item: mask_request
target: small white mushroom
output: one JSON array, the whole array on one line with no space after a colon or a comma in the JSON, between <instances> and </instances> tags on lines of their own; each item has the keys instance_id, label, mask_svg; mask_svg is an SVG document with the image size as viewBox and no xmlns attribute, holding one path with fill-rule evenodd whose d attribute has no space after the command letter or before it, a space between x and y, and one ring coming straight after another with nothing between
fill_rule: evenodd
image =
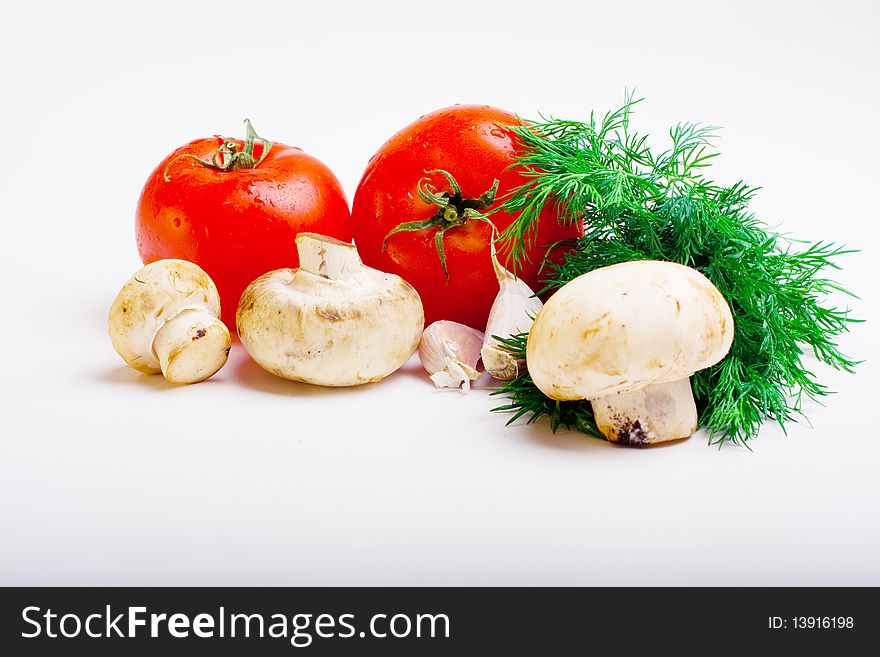
<instances>
[{"instance_id":1,"label":"small white mushroom","mask_svg":"<svg viewBox=\"0 0 880 657\"><path fill-rule=\"evenodd\" d=\"M495 337L507 338L530 330L535 317L542 307L542 301L535 296L533 291L525 282L518 278L499 263L493 244L492 251L492 260L499 286L499 290L491 308L485 332L484 342L481 351L482 360L486 371L498 380L513 380L519 372L521 364Z\"/></svg>"},{"instance_id":2,"label":"small white mushroom","mask_svg":"<svg viewBox=\"0 0 880 657\"><path fill-rule=\"evenodd\" d=\"M324 386L352 386L380 380L401 367L417 349L424 324L423 308L417 292L400 277L373 269L362 264L354 246L328 237L302 232L296 240L300 264L299 269L280 269L267 273L250 284L241 297L237 314L237 327L243 345L258 364L271 373L283 378Z\"/></svg>"},{"instance_id":3,"label":"small white mushroom","mask_svg":"<svg viewBox=\"0 0 880 657\"><path fill-rule=\"evenodd\" d=\"M232 343L227 327L220 320L220 301L216 287L207 274L195 264L184 260L166 259L148 264L136 273L122 288L111 307L108 320L109 335L114 348L129 366L147 375L161 372L170 383L193 383L209 378L225 364Z\"/></svg>"},{"instance_id":4,"label":"small white mushroom","mask_svg":"<svg viewBox=\"0 0 880 657\"><path fill-rule=\"evenodd\" d=\"M669 262L637 261L601 268L578 277L561 288L550 299L538 315L528 337L527 366L535 385L553 400L591 400L597 426L609 441L627 444L644 444L689 437L697 428L697 413L689 378L695 372L718 363L730 350L735 324L727 301L708 279L696 270Z\"/></svg>"},{"instance_id":5,"label":"small white mushroom","mask_svg":"<svg viewBox=\"0 0 880 657\"><path fill-rule=\"evenodd\" d=\"M419 356L421 364L429 374L436 387L462 388L467 391L470 386L470 381L475 380L480 376L476 369L484 336L482 332L460 323L444 320L431 323L423 332L419 346Z\"/></svg>"}]
</instances>

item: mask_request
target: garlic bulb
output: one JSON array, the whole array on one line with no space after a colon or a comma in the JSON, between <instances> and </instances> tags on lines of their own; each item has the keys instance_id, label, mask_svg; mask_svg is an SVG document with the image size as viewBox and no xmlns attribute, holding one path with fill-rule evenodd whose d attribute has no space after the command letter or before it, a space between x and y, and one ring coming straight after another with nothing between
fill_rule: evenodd
<instances>
[{"instance_id":1,"label":"garlic bulb","mask_svg":"<svg viewBox=\"0 0 880 657\"><path fill-rule=\"evenodd\" d=\"M510 380L516 377L519 371L520 364L499 342L494 336L506 338L516 334L528 332L533 324L534 318L541 309L543 304L526 283L500 265L493 246L492 255L493 263L499 284L499 291L491 308L481 352L484 368L495 378L501 380Z\"/></svg>"},{"instance_id":2,"label":"garlic bulb","mask_svg":"<svg viewBox=\"0 0 880 657\"><path fill-rule=\"evenodd\" d=\"M423 332L418 351L421 364L430 375L431 379L438 388L444 387L469 389L471 380L475 380L479 376L476 366L480 358L480 351L485 335L477 330L456 322L441 320L431 324Z\"/></svg>"}]
</instances>

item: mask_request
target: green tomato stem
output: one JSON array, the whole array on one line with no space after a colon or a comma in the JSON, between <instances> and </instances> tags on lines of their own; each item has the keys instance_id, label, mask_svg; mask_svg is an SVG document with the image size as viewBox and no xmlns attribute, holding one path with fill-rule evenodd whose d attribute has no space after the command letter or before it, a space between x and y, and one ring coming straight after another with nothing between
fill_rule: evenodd
<instances>
[{"instance_id":1,"label":"green tomato stem","mask_svg":"<svg viewBox=\"0 0 880 657\"><path fill-rule=\"evenodd\" d=\"M212 155L210 160L205 160L188 153L180 154L169 161L163 171L163 177L165 181L170 181L168 171L172 164L180 159L189 159L205 167L224 172L255 168L265 160L271 148L271 142L257 134L249 119L245 119L246 134L244 144L240 151L236 141L228 138L222 138L223 142L218 150ZM254 156L255 144L259 141L263 147L259 159Z\"/></svg>"},{"instance_id":2,"label":"green tomato stem","mask_svg":"<svg viewBox=\"0 0 880 657\"><path fill-rule=\"evenodd\" d=\"M383 241L382 250L386 250L388 240L392 235L402 232L408 232L439 228L435 236L435 245L447 282L449 278L444 247L444 235L450 229L464 224L473 219L485 222L492 227L494 237L495 225L482 213L494 203L500 180L495 179L491 187L477 198L463 198L460 186L450 172L440 169L424 171L427 175L418 181L417 194L423 202L437 206L437 210L433 216L425 220L406 222L400 224L387 233ZM430 181L430 174L440 174L445 177L450 187L450 191L438 191Z\"/></svg>"}]
</instances>

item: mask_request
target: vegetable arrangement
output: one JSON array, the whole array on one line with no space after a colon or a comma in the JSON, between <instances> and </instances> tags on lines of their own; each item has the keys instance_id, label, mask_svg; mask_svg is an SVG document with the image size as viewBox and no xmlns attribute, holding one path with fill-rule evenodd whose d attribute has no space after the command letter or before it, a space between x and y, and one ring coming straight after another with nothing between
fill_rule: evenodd
<instances>
[{"instance_id":1,"label":"vegetable arrangement","mask_svg":"<svg viewBox=\"0 0 880 657\"><path fill-rule=\"evenodd\" d=\"M701 422L714 440L744 443L756 436L762 420L771 419L783 426L800 415L803 399L817 399L830 393L805 364L805 348L823 363L850 372L857 363L838 349L837 339L855 320L845 311L825 305L824 296L831 291L848 292L826 276L829 269L837 269L836 258L849 251L827 243L807 244L770 231L747 207L757 190L741 182L726 186L711 182L703 173L717 153L712 149L713 128L690 123L680 124L670 131L671 146L659 153L650 148L646 136L630 130L630 118L637 101L631 100L599 121L592 115L588 122L549 120L527 127L511 127L523 146L518 161L530 178L503 202L505 212L520 214L500 238L510 244L515 262L525 257L540 213L549 205L557 208L560 222L585 225L585 234L559 265L550 265L545 290L554 290L597 268L635 260L662 260L680 263L703 273L719 290L730 305L736 326L729 356L695 375L692 382ZM500 390L511 402L497 409L534 421L546 414L553 429L564 425L596 436L592 405L584 401L558 402L545 396L526 372ZM521 334L506 341L513 354L525 355L527 335Z\"/></svg>"},{"instance_id":2,"label":"vegetable arrangement","mask_svg":"<svg viewBox=\"0 0 880 657\"><path fill-rule=\"evenodd\" d=\"M423 116L386 142L368 164L355 196L351 217L338 179L322 164L299 150L259 138L248 121L245 141L220 138L196 140L167 156L148 179L136 211L138 246L145 266L124 286L110 310L111 343L127 364L144 373L162 373L170 383L193 383L210 377L226 363L232 339L220 316L234 316L242 345L259 365L278 377L325 386L349 386L378 381L397 370L416 352L436 387L463 388L490 376L502 383L494 392L510 399L497 409L532 423L546 416L552 431L564 426L621 444L640 445L685 438L705 426L712 441L748 442L767 418L783 426L801 413L802 401L830 394L805 364L805 350L832 367L852 372L856 362L841 352L836 340L856 320L823 300L830 291L847 292L825 274L847 250L826 243L806 244L770 231L747 208L756 190L741 182L719 186L704 174L713 157L713 128L683 123L670 130L671 146L658 153L629 124L636 101L632 99L600 120L521 122L514 114L484 106L454 106Z\"/></svg>"}]
</instances>

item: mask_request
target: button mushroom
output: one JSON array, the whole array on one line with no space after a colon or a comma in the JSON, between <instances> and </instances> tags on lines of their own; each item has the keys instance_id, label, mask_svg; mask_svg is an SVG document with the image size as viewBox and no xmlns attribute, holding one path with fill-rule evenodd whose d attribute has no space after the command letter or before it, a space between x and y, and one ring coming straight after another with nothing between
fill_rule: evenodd
<instances>
[{"instance_id":1,"label":"button mushroom","mask_svg":"<svg viewBox=\"0 0 880 657\"><path fill-rule=\"evenodd\" d=\"M354 246L328 237L302 232L296 240L300 264L299 269L280 269L266 274L254 281L242 294L237 313L237 327L243 345L258 364L271 373L287 379L326 386L352 386L380 380L401 367L417 349L424 324L423 308L417 292L400 277L370 268L362 264Z\"/></svg>"},{"instance_id":2,"label":"button mushroom","mask_svg":"<svg viewBox=\"0 0 880 657\"><path fill-rule=\"evenodd\" d=\"M694 372L716 364L728 353L732 342L734 327L732 314L723 296L708 279L694 269L668 262L638 261L609 266L584 274L559 289L542 308L529 334L526 357L529 373L539 389L554 400L590 400L599 430L609 441L636 445L686 438L697 430L697 414L689 379Z\"/></svg>"},{"instance_id":3,"label":"button mushroom","mask_svg":"<svg viewBox=\"0 0 880 657\"><path fill-rule=\"evenodd\" d=\"M108 321L109 335L114 348L127 364L140 372L149 374L162 373L170 383L193 383L209 378L225 364L232 343L227 327L219 320L220 300L214 283L200 267L185 260L165 259L148 264L136 273L122 288L111 307Z\"/></svg>"}]
</instances>

